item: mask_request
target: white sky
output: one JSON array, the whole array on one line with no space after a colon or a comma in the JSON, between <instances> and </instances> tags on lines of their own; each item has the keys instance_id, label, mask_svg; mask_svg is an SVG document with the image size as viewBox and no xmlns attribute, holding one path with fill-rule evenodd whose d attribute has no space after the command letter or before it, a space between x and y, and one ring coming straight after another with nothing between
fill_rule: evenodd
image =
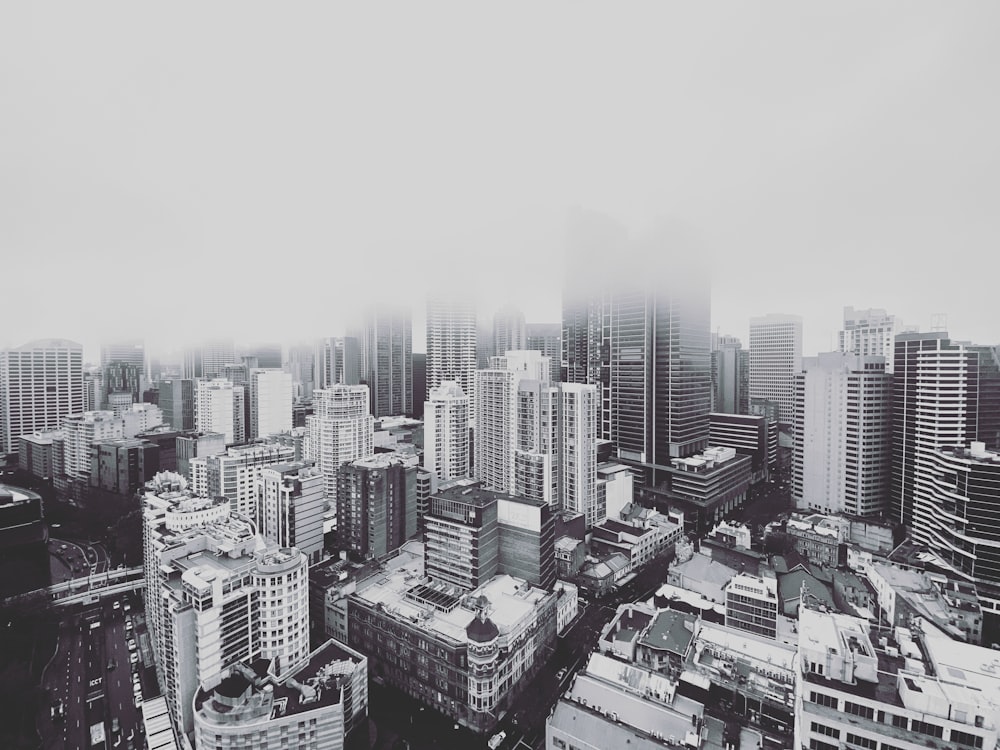
<instances>
[{"instance_id":1,"label":"white sky","mask_svg":"<svg viewBox=\"0 0 1000 750\"><path fill-rule=\"evenodd\" d=\"M485 312L508 300L522 307L530 322L559 321L566 210L577 205L611 215L637 232L660 218L684 225L713 259L713 328L747 338L748 317L776 311L803 315L806 355L833 348L844 305L882 307L927 330L933 313L946 313L953 338L1000 342L996 304L1000 218L1000 3L970 2L547 2L424 3L103 2L6 3L0 13L0 234L3 308L0 347L48 336L77 339L94 355L102 337L141 335L153 349L227 332L241 340L296 340L341 333L347 311L376 296L415 303L415 351L423 350L423 293L431 282L476 283Z\"/></svg>"}]
</instances>

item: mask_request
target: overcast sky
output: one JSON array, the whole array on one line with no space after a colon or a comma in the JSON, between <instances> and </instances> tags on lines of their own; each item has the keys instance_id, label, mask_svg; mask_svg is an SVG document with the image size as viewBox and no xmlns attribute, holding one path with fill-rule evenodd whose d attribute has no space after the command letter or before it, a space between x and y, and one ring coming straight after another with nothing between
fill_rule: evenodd
<instances>
[{"instance_id":1,"label":"overcast sky","mask_svg":"<svg viewBox=\"0 0 1000 750\"><path fill-rule=\"evenodd\" d=\"M384 297L415 304L415 351L423 350L423 298L430 283L475 284L486 313L509 299L537 322L559 321L567 210L576 205L606 213L636 232L662 219L684 227L713 266L713 329L747 338L749 317L775 311L803 315L806 355L834 348L844 306L882 307L927 331L935 313L944 313L953 338L999 343L997 238L1000 231L1000 4L988 2L624 2L423 3L206 3L14 2L0 9L0 229L3 313L0 347L48 336L79 340L94 354L102 336L141 335L154 348L227 332L239 340L294 340L341 333L346 314L361 301Z\"/></svg>"}]
</instances>

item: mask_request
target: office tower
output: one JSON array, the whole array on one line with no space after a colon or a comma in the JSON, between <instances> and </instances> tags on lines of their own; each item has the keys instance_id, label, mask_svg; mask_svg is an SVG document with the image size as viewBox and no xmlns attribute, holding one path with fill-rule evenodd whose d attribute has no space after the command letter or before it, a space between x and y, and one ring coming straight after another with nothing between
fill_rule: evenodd
<instances>
[{"instance_id":1,"label":"office tower","mask_svg":"<svg viewBox=\"0 0 1000 750\"><path fill-rule=\"evenodd\" d=\"M777 424L763 416L720 413L711 413L710 418L710 443L714 446L734 448L738 454L751 456L751 481L755 483L768 480L772 472L776 470L778 442Z\"/></svg>"},{"instance_id":2,"label":"office tower","mask_svg":"<svg viewBox=\"0 0 1000 750\"><path fill-rule=\"evenodd\" d=\"M479 405L475 418L474 461L474 476L488 489L511 493L515 492L515 452L517 448L517 397L518 383L522 380L546 381L550 370L550 362L538 352L523 350L491 358L491 368L475 372L475 400Z\"/></svg>"},{"instance_id":3,"label":"office tower","mask_svg":"<svg viewBox=\"0 0 1000 750\"><path fill-rule=\"evenodd\" d=\"M318 340L314 362L314 389L327 388L335 384L359 385L362 378L362 364L360 343L356 337L349 336L345 337L329 337Z\"/></svg>"},{"instance_id":4,"label":"office tower","mask_svg":"<svg viewBox=\"0 0 1000 750\"><path fill-rule=\"evenodd\" d=\"M609 326L609 413L602 416L619 459L640 473L651 485L658 482L661 467L670 465L672 459L688 457L707 447L711 401L710 296L707 274L689 264L693 260L681 254L670 241L655 236L637 246L635 255L623 257L611 296ZM634 268L642 268L642 276L631 273Z\"/></svg>"},{"instance_id":5,"label":"office tower","mask_svg":"<svg viewBox=\"0 0 1000 750\"><path fill-rule=\"evenodd\" d=\"M316 350L314 346L303 344L289 347L288 363L284 368L292 375L294 400L307 401L311 399L315 384L315 370Z\"/></svg>"},{"instance_id":6,"label":"office tower","mask_svg":"<svg viewBox=\"0 0 1000 750\"><path fill-rule=\"evenodd\" d=\"M221 376L223 366L238 363L232 339L220 339L189 347L184 350L182 366L182 375L184 379L193 378L215 379Z\"/></svg>"},{"instance_id":7,"label":"office tower","mask_svg":"<svg viewBox=\"0 0 1000 750\"><path fill-rule=\"evenodd\" d=\"M211 500L192 498L184 493L169 493L163 497L147 494L144 499L147 599L147 618L152 630L161 683L171 717L179 732L190 737L194 729L193 699L201 684L210 684L232 663L257 659L270 660L274 676L282 677L309 653L308 612L308 562L299 550L265 543L248 520L227 516L185 527L184 515L206 516L212 509ZM154 618L149 608L158 610Z\"/></svg>"},{"instance_id":8,"label":"office tower","mask_svg":"<svg viewBox=\"0 0 1000 750\"><path fill-rule=\"evenodd\" d=\"M602 384L602 412L608 404L609 334L608 322L610 286L605 276L606 270L611 264L620 262L620 255L628 245L628 235L624 228L606 216L582 210L573 213L568 223L566 271L562 300L562 381L590 384ZM605 438L610 427L601 429Z\"/></svg>"},{"instance_id":9,"label":"office tower","mask_svg":"<svg viewBox=\"0 0 1000 750\"><path fill-rule=\"evenodd\" d=\"M497 494L475 485L470 486L458 485L441 491L430 497L428 511L424 518L425 573L431 579L457 586L467 591L474 589L492 579L498 574L499 540Z\"/></svg>"},{"instance_id":10,"label":"office tower","mask_svg":"<svg viewBox=\"0 0 1000 750\"><path fill-rule=\"evenodd\" d=\"M178 435L174 440L177 472L189 482L192 480L192 468L191 463L193 459L220 454L226 452L226 440L224 434L216 432L194 432L186 434Z\"/></svg>"},{"instance_id":11,"label":"office tower","mask_svg":"<svg viewBox=\"0 0 1000 750\"><path fill-rule=\"evenodd\" d=\"M476 328L476 369L484 369L488 367L490 358L495 355L494 327L491 320L478 318Z\"/></svg>"},{"instance_id":12,"label":"office tower","mask_svg":"<svg viewBox=\"0 0 1000 750\"><path fill-rule=\"evenodd\" d=\"M469 475L469 398L455 381L445 381L430 392L424 406L424 468L434 473L438 479L445 480Z\"/></svg>"},{"instance_id":13,"label":"office tower","mask_svg":"<svg viewBox=\"0 0 1000 750\"><path fill-rule=\"evenodd\" d=\"M861 355L882 356L886 358L886 372L892 374L893 367L895 337L900 333L917 331L916 327L903 325L894 315L887 314L885 309L856 309L846 305L843 312L843 328L838 334L838 351Z\"/></svg>"},{"instance_id":14,"label":"office tower","mask_svg":"<svg viewBox=\"0 0 1000 750\"><path fill-rule=\"evenodd\" d=\"M414 411L413 416L417 419L423 419L424 415L424 402L425 396L428 392L426 382L426 354L422 353L414 353L412 358L413 376Z\"/></svg>"},{"instance_id":15,"label":"office tower","mask_svg":"<svg viewBox=\"0 0 1000 750\"><path fill-rule=\"evenodd\" d=\"M281 679L259 672L260 665L247 662L236 663L210 683L201 686L194 698L194 747L200 750L231 748L244 748L256 750L279 750L290 747L289 738L295 738L294 747L310 750L341 750L349 745L347 739L355 728L367 723L368 682L367 657L332 639L310 653Z\"/></svg>"},{"instance_id":16,"label":"office tower","mask_svg":"<svg viewBox=\"0 0 1000 750\"><path fill-rule=\"evenodd\" d=\"M131 393L125 392L114 392L107 395L105 402L105 410L111 411L116 418L122 418L127 411L131 410L133 403L133 397Z\"/></svg>"},{"instance_id":17,"label":"office tower","mask_svg":"<svg viewBox=\"0 0 1000 750\"><path fill-rule=\"evenodd\" d=\"M89 480L91 485L130 498L160 471L159 446L150 441L132 438L110 440L98 440L91 444L91 475Z\"/></svg>"},{"instance_id":18,"label":"office tower","mask_svg":"<svg viewBox=\"0 0 1000 750\"><path fill-rule=\"evenodd\" d=\"M712 390L712 411L718 413L749 414L749 351L742 349L742 342L735 336L718 336L712 335L713 344L711 355Z\"/></svg>"},{"instance_id":19,"label":"office tower","mask_svg":"<svg viewBox=\"0 0 1000 750\"><path fill-rule=\"evenodd\" d=\"M159 405L163 413L164 422L176 430L190 430L195 428L194 411L195 395L195 381L191 379L177 379L160 380L158 384Z\"/></svg>"},{"instance_id":20,"label":"office tower","mask_svg":"<svg viewBox=\"0 0 1000 750\"><path fill-rule=\"evenodd\" d=\"M978 382L978 399L977 440L984 443L985 447L992 451L1000 451L1000 345L988 346L972 345L968 348L979 355Z\"/></svg>"},{"instance_id":21,"label":"office tower","mask_svg":"<svg viewBox=\"0 0 1000 750\"><path fill-rule=\"evenodd\" d=\"M145 376L141 366L133 363L120 361L112 361L102 366L103 391L105 399L116 393L126 393L131 395L133 404L141 401L145 380Z\"/></svg>"},{"instance_id":22,"label":"office tower","mask_svg":"<svg viewBox=\"0 0 1000 750\"><path fill-rule=\"evenodd\" d=\"M0 352L0 451L12 452L16 449L21 435L58 429L66 416L83 412L84 408L82 357L82 347L78 343L60 339L42 339Z\"/></svg>"},{"instance_id":23,"label":"office tower","mask_svg":"<svg viewBox=\"0 0 1000 750\"><path fill-rule=\"evenodd\" d=\"M749 356L750 361L749 384L750 399L767 399L779 404L779 424L791 426L794 420L794 377L801 371L802 351L802 318L796 315L770 314L751 318Z\"/></svg>"},{"instance_id":24,"label":"office tower","mask_svg":"<svg viewBox=\"0 0 1000 750\"><path fill-rule=\"evenodd\" d=\"M369 411L369 393L367 385L334 385L314 392L314 414L306 417L305 438L303 448L304 457L315 462L325 478L325 492L327 500L336 507L337 500L337 471L342 464L374 454L374 419Z\"/></svg>"},{"instance_id":25,"label":"office tower","mask_svg":"<svg viewBox=\"0 0 1000 750\"><path fill-rule=\"evenodd\" d=\"M292 425L293 382L291 374L282 370L272 369L255 369L250 371L249 381L250 425L249 440L277 433L291 431Z\"/></svg>"},{"instance_id":26,"label":"office tower","mask_svg":"<svg viewBox=\"0 0 1000 750\"><path fill-rule=\"evenodd\" d=\"M363 370L362 379L368 384L371 400L371 413L376 418L386 416L411 414L413 409L412 356L412 323L409 309L377 305L365 314L359 337Z\"/></svg>"},{"instance_id":27,"label":"office tower","mask_svg":"<svg viewBox=\"0 0 1000 750\"><path fill-rule=\"evenodd\" d=\"M101 369L91 369L83 372L83 411L96 411L103 410L105 404L104 399L103 375Z\"/></svg>"},{"instance_id":28,"label":"office tower","mask_svg":"<svg viewBox=\"0 0 1000 750\"><path fill-rule=\"evenodd\" d=\"M265 467L293 462L295 458L294 447L271 442L223 449L213 453L205 452L188 460L189 471L184 472L189 479L193 493L202 497L224 497L228 499L233 513L250 518L259 523L257 512L258 481Z\"/></svg>"},{"instance_id":29,"label":"office tower","mask_svg":"<svg viewBox=\"0 0 1000 750\"><path fill-rule=\"evenodd\" d=\"M244 420L243 416L245 395L243 386L235 386L228 380L219 378L211 380L198 380L195 389L195 428L203 432L217 432L224 435L227 444L244 442Z\"/></svg>"},{"instance_id":30,"label":"office tower","mask_svg":"<svg viewBox=\"0 0 1000 750\"><path fill-rule=\"evenodd\" d=\"M561 336L562 326L558 323L527 323L526 328L526 340L525 349L538 351L550 358L550 382L555 383L561 381Z\"/></svg>"},{"instance_id":31,"label":"office tower","mask_svg":"<svg viewBox=\"0 0 1000 750\"><path fill-rule=\"evenodd\" d=\"M470 421L474 421L476 412L475 389L475 372L477 368L477 323L475 302L471 297L455 295L449 296L440 295L428 297L426 315L426 351L427 362L426 381L428 393L446 380L457 382L469 399L469 409Z\"/></svg>"},{"instance_id":32,"label":"office tower","mask_svg":"<svg viewBox=\"0 0 1000 750\"><path fill-rule=\"evenodd\" d=\"M97 441L119 439L123 438L123 420L116 418L111 411L97 411L68 416L63 420L62 431L65 437L64 450L64 473L69 479L84 483L88 483L91 475L91 454L93 444Z\"/></svg>"},{"instance_id":33,"label":"office tower","mask_svg":"<svg viewBox=\"0 0 1000 750\"><path fill-rule=\"evenodd\" d=\"M527 345L526 325L524 314L518 309L510 305L506 305L494 314L493 323L493 356L503 356L509 351L530 349Z\"/></svg>"},{"instance_id":34,"label":"office tower","mask_svg":"<svg viewBox=\"0 0 1000 750\"><path fill-rule=\"evenodd\" d=\"M310 563L318 562L322 556L324 536L323 529L325 503L323 474L309 462L299 462L273 464L262 469L257 484L257 507L255 515L261 535L267 540L283 548L295 547L306 556Z\"/></svg>"},{"instance_id":35,"label":"office tower","mask_svg":"<svg viewBox=\"0 0 1000 750\"><path fill-rule=\"evenodd\" d=\"M143 339L125 339L119 341L102 343L100 350L100 364L102 368L114 362L120 362L134 365L142 377L148 378L147 361Z\"/></svg>"},{"instance_id":36,"label":"office tower","mask_svg":"<svg viewBox=\"0 0 1000 750\"><path fill-rule=\"evenodd\" d=\"M966 344L951 341L944 332L928 333L906 333L898 335L895 340L892 388L892 436L891 518L896 522L916 527L915 502L921 469L934 451L943 447L968 445L977 438L979 355Z\"/></svg>"},{"instance_id":37,"label":"office tower","mask_svg":"<svg viewBox=\"0 0 1000 750\"><path fill-rule=\"evenodd\" d=\"M416 480L418 461L417 456L392 453L378 453L343 465L338 469L337 522L337 541L339 549L347 552L358 559L381 559L399 549L407 540L417 535L417 511Z\"/></svg>"},{"instance_id":38,"label":"office tower","mask_svg":"<svg viewBox=\"0 0 1000 750\"><path fill-rule=\"evenodd\" d=\"M803 370L795 380L795 443L793 454L792 496L798 509L863 516L879 515L886 511L891 467L891 426L890 377L885 371L884 357L830 352L803 359Z\"/></svg>"},{"instance_id":39,"label":"office tower","mask_svg":"<svg viewBox=\"0 0 1000 750\"><path fill-rule=\"evenodd\" d=\"M242 359L251 358L255 360L253 367L264 369L282 369L284 362L283 351L283 347L281 343L273 342L248 345L242 348L240 355Z\"/></svg>"}]
</instances>

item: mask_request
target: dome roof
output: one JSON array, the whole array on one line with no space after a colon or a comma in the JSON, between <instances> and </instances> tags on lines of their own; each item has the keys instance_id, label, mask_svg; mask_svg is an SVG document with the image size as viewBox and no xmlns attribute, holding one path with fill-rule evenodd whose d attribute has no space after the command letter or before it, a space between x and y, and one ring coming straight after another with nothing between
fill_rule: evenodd
<instances>
[{"instance_id":1,"label":"dome roof","mask_svg":"<svg viewBox=\"0 0 1000 750\"><path fill-rule=\"evenodd\" d=\"M467 636L470 640L482 643L488 642L494 640L499 634L499 630L492 620L482 614L472 619L466 629Z\"/></svg>"}]
</instances>

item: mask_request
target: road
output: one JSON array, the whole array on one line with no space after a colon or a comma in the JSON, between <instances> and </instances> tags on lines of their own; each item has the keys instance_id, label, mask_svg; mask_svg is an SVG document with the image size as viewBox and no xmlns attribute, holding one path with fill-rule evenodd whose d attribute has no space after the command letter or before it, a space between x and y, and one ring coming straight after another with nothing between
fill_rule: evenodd
<instances>
[{"instance_id":1,"label":"road","mask_svg":"<svg viewBox=\"0 0 1000 750\"><path fill-rule=\"evenodd\" d=\"M127 749L130 735L136 748L141 746L141 709L135 706L131 673L141 671L141 660L135 665L130 664L130 651L126 644L132 632L125 623L136 613L137 599L131 599L132 612L126 613L121 605L116 610L112 600L68 612L60 631L55 654L43 676L42 685L50 696L50 704L61 700L65 708L65 718L54 721L47 706L39 721L39 729L45 750L65 750L90 747L90 725L103 722L109 748ZM113 719L118 719L121 729L117 732L112 731Z\"/></svg>"}]
</instances>

